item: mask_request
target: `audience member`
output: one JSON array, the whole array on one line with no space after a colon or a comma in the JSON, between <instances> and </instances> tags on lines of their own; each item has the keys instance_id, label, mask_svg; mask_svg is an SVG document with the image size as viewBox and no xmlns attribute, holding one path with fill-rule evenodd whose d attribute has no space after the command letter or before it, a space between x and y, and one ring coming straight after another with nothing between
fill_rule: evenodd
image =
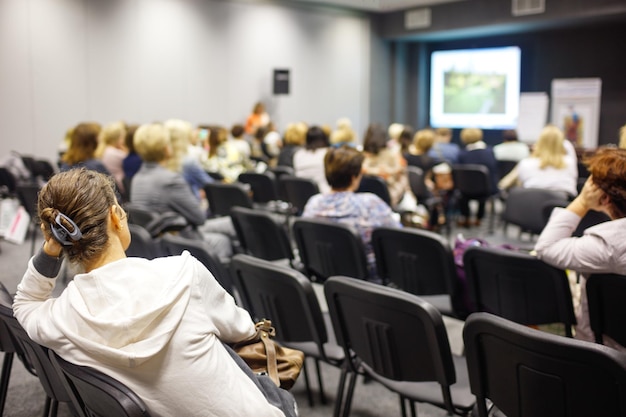
<instances>
[{"instance_id":1,"label":"audience member","mask_svg":"<svg viewBox=\"0 0 626 417\"><path fill-rule=\"evenodd\" d=\"M558 268L574 270L582 274L580 304L576 312L577 323L575 337L583 340L594 342L594 336L590 328L585 283L588 276L594 273L613 273L626 275L626 241L623 237L623 231L626 224L626 149L604 148L599 150L586 161L590 175L578 196L565 208L555 208L548 223L537 240L535 248L540 259ZM589 210L605 212L612 220L586 229L582 237L572 237L572 233ZM604 335L604 344L626 351L626 348Z\"/></svg>"},{"instance_id":2,"label":"audience member","mask_svg":"<svg viewBox=\"0 0 626 417\"><path fill-rule=\"evenodd\" d=\"M433 167L442 161L429 155L429 151L432 147L435 141L435 133L430 129L421 129L416 132L414 137L412 146L410 146L408 152L402 154L409 165L421 168L425 174L431 171Z\"/></svg>"},{"instance_id":3,"label":"audience member","mask_svg":"<svg viewBox=\"0 0 626 417\"><path fill-rule=\"evenodd\" d=\"M452 130L448 128L437 128L435 131L435 142L429 153L430 156L437 159L444 160L450 164L454 164L458 163L458 160L461 149L457 144L451 142L452 136Z\"/></svg>"},{"instance_id":4,"label":"audience member","mask_svg":"<svg viewBox=\"0 0 626 417\"><path fill-rule=\"evenodd\" d=\"M504 130L502 133L502 143L499 144L493 147L493 150L496 160L519 161L528 157L530 153L528 145L519 141L516 130Z\"/></svg>"},{"instance_id":5,"label":"audience member","mask_svg":"<svg viewBox=\"0 0 626 417\"><path fill-rule=\"evenodd\" d=\"M347 224L356 228L360 235L366 248L370 276L371 280L377 280L375 259L371 243L371 234L374 228L382 226L401 227L399 222L388 205L376 195L369 193L355 193L359 186L364 155L357 150L348 146L337 148L330 148L324 158L325 175L332 192L325 194L319 194L311 197L305 207L302 216L323 218Z\"/></svg>"},{"instance_id":6,"label":"audience member","mask_svg":"<svg viewBox=\"0 0 626 417\"><path fill-rule=\"evenodd\" d=\"M214 126L210 128L208 142L208 158L203 162L203 167L206 171L215 172L221 175L226 182L235 182L241 173L247 171L250 167L246 158L238 151L237 147L233 146L228 140L228 130L221 126Z\"/></svg>"},{"instance_id":7,"label":"audience member","mask_svg":"<svg viewBox=\"0 0 626 417\"><path fill-rule=\"evenodd\" d=\"M234 234L229 217L206 220L207 216L182 174L167 169L168 161L173 154L169 130L161 124L148 124L140 126L135 135L134 145L136 150L143 160L143 165L131 181L130 202L159 213L170 211L180 214L187 220L190 225L196 226L204 241L209 244L211 252L223 260L228 260L232 254L231 238Z\"/></svg>"},{"instance_id":8,"label":"audience member","mask_svg":"<svg viewBox=\"0 0 626 417\"><path fill-rule=\"evenodd\" d=\"M413 144L414 136L412 127L406 124L403 129L398 138L398 142L400 146L400 152L403 154L409 153L411 148Z\"/></svg>"},{"instance_id":9,"label":"audience member","mask_svg":"<svg viewBox=\"0 0 626 417\"><path fill-rule=\"evenodd\" d=\"M42 249L31 260L17 291L13 307L16 318L34 341L53 350L64 359L73 363L94 368L124 383L145 402L150 414L156 416L173 416L228 415L282 417L283 413L269 403L253 381L243 373L221 342L232 343L248 340L255 335L255 327L248 312L240 308L206 268L186 251L182 255L154 259L127 258L125 254L131 239L125 213L116 199L112 180L99 173L83 169L76 169L56 175L44 186L39 195L38 210L45 241ZM57 298L51 297L63 258L85 271L76 275Z\"/></svg>"},{"instance_id":10,"label":"audience member","mask_svg":"<svg viewBox=\"0 0 626 417\"><path fill-rule=\"evenodd\" d=\"M254 105L252 113L248 117L246 121L245 128L245 132L250 135L254 135L259 127L265 126L270 122L270 118L268 113L266 112L264 104L262 102L258 102Z\"/></svg>"},{"instance_id":11,"label":"audience member","mask_svg":"<svg viewBox=\"0 0 626 417\"><path fill-rule=\"evenodd\" d=\"M95 152L98 146L98 135L101 129L99 123L79 123L72 131L70 145L67 151L62 158L61 171L66 171L72 168L79 167L84 167L88 169L93 170L109 175L111 174L102 163L101 161L95 158Z\"/></svg>"},{"instance_id":12,"label":"audience member","mask_svg":"<svg viewBox=\"0 0 626 417\"><path fill-rule=\"evenodd\" d=\"M356 140L356 134L352 128L350 120L346 118L342 118L337 121L337 128L331 133L330 138L330 142L333 147L340 147L346 145L355 147L357 145Z\"/></svg>"},{"instance_id":13,"label":"audience member","mask_svg":"<svg viewBox=\"0 0 626 417\"><path fill-rule=\"evenodd\" d=\"M387 185L391 199L391 207L399 206L401 202L404 207L407 211L414 211L417 207L417 201L410 189L406 167L406 162L400 153L387 146L388 141L385 130L378 124L371 124L365 133L363 147L365 158L363 165L363 173L378 176L384 179Z\"/></svg>"},{"instance_id":14,"label":"audience member","mask_svg":"<svg viewBox=\"0 0 626 417\"><path fill-rule=\"evenodd\" d=\"M108 124L99 132L98 139L99 144L94 156L102 161L102 163L114 178L118 189L123 193L125 193L123 181L124 176L123 161L126 157L128 152L125 146L126 126L124 122L119 121Z\"/></svg>"},{"instance_id":15,"label":"audience member","mask_svg":"<svg viewBox=\"0 0 626 417\"><path fill-rule=\"evenodd\" d=\"M164 126L169 130L172 149L172 156L168 159L167 168L173 171L181 173L198 200L202 200L204 196L203 188L206 184L214 182L214 181L201 166L196 155L189 149L196 149L191 143L191 139L193 135L193 128L190 122L177 119L171 119L165 122Z\"/></svg>"},{"instance_id":16,"label":"audience member","mask_svg":"<svg viewBox=\"0 0 626 417\"><path fill-rule=\"evenodd\" d=\"M267 158L267 162L270 167L276 166L277 162L278 156L283 145L282 139L273 122L270 122L266 127L265 135L263 136L262 149Z\"/></svg>"},{"instance_id":17,"label":"audience member","mask_svg":"<svg viewBox=\"0 0 626 417\"><path fill-rule=\"evenodd\" d=\"M312 126L307 130L306 137L306 143L305 148L300 149L295 152L293 158L294 170L296 176L311 179L317 183L321 193L326 193L330 191L330 187L326 179L324 168L324 158L326 153L329 148L329 138L319 126Z\"/></svg>"},{"instance_id":18,"label":"audience member","mask_svg":"<svg viewBox=\"0 0 626 417\"><path fill-rule=\"evenodd\" d=\"M391 151L397 153L401 153L401 145L399 141L400 136L405 128L404 124L398 123L391 123L387 129L387 138L388 140L386 145L390 148Z\"/></svg>"},{"instance_id":19,"label":"audience member","mask_svg":"<svg viewBox=\"0 0 626 417\"><path fill-rule=\"evenodd\" d=\"M124 172L124 177L129 181L134 176L141 166L142 162L140 156L136 153L133 142L134 138L134 134L139 126L137 125L128 125L126 129L125 141L125 145L128 152L127 156L123 159L122 165Z\"/></svg>"},{"instance_id":20,"label":"audience member","mask_svg":"<svg viewBox=\"0 0 626 417\"><path fill-rule=\"evenodd\" d=\"M532 155L520 161L514 169L499 182L499 188L506 189L518 184L525 188L537 188L562 191L573 197L577 194L577 182L578 174L576 162L567 156L564 144L564 137L562 132L557 126L549 125L543 129L538 140L534 146Z\"/></svg>"},{"instance_id":21,"label":"audience member","mask_svg":"<svg viewBox=\"0 0 626 417\"><path fill-rule=\"evenodd\" d=\"M244 137L245 129L243 125L239 124L234 124L230 131L230 136L229 141L233 147L235 147L239 152L242 155L246 158L250 158L251 152L251 148L249 143Z\"/></svg>"},{"instance_id":22,"label":"audience member","mask_svg":"<svg viewBox=\"0 0 626 417\"><path fill-rule=\"evenodd\" d=\"M287 166L293 168L293 158L295 153L304 146L306 141L307 125L301 122L293 123L288 124L284 134L283 146L278 156L277 163L278 166Z\"/></svg>"},{"instance_id":23,"label":"audience member","mask_svg":"<svg viewBox=\"0 0 626 417\"><path fill-rule=\"evenodd\" d=\"M458 160L459 164L474 164L483 165L488 169L490 182L491 192L495 194L497 191L497 163L492 148L488 147L483 140L483 134L482 130L475 128L466 128L461 131L461 139L466 147L459 155ZM461 227L468 227L471 225L479 226L485 213L485 198L478 200L478 210L474 221L470 221L470 209L469 204L470 198L465 195L461 195L459 201L459 209L461 216L457 224Z\"/></svg>"}]
</instances>

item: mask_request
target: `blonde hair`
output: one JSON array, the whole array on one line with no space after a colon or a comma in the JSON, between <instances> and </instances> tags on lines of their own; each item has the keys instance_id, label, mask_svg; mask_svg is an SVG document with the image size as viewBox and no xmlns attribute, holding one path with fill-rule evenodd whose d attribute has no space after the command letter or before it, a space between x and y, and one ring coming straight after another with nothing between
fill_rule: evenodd
<instances>
[{"instance_id":1,"label":"blonde hair","mask_svg":"<svg viewBox=\"0 0 626 417\"><path fill-rule=\"evenodd\" d=\"M95 157L98 158L102 157L104 150L107 146L115 146L125 139L126 131L126 127L125 122L119 121L110 123L100 130L98 137L98 147L95 153Z\"/></svg>"},{"instance_id":2,"label":"blonde hair","mask_svg":"<svg viewBox=\"0 0 626 417\"><path fill-rule=\"evenodd\" d=\"M291 123L287 125L284 135L284 143L287 145L295 145L302 146L305 144L306 140L307 125L301 121L297 123Z\"/></svg>"},{"instance_id":3,"label":"blonde hair","mask_svg":"<svg viewBox=\"0 0 626 417\"><path fill-rule=\"evenodd\" d=\"M435 133L430 129L421 129L416 132L414 136L413 143L416 149L421 152L425 153L429 151L433 145L435 141Z\"/></svg>"},{"instance_id":4,"label":"blonde hair","mask_svg":"<svg viewBox=\"0 0 626 417\"><path fill-rule=\"evenodd\" d=\"M144 124L137 129L133 142L136 151L144 162L160 162L165 160L168 156L169 148L171 148L171 143L169 130L161 124Z\"/></svg>"},{"instance_id":5,"label":"blonde hair","mask_svg":"<svg viewBox=\"0 0 626 417\"><path fill-rule=\"evenodd\" d=\"M356 134L352 128L348 125L343 125L338 128L331 133L330 138L330 144L347 144L355 142L356 138Z\"/></svg>"},{"instance_id":6,"label":"blonde hair","mask_svg":"<svg viewBox=\"0 0 626 417\"><path fill-rule=\"evenodd\" d=\"M465 144L472 144L481 141L483 138L483 133L481 129L475 128L463 128L460 133L461 141Z\"/></svg>"},{"instance_id":7,"label":"blonde hair","mask_svg":"<svg viewBox=\"0 0 626 417\"><path fill-rule=\"evenodd\" d=\"M191 143L193 131L193 127L191 123L180 119L170 119L165 122L164 125L168 130L170 135L170 140L172 152L172 157L168 160L167 167L169 169L176 172L180 172L182 168L182 160L187 153L189 144Z\"/></svg>"},{"instance_id":8,"label":"blonde hair","mask_svg":"<svg viewBox=\"0 0 626 417\"><path fill-rule=\"evenodd\" d=\"M540 168L543 169L551 166L557 169L561 169L565 167L565 163L564 156L567 154L564 146L564 136L561 130L557 127L553 125L549 125L544 127L537 142L536 143L533 150L532 156L540 160Z\"/></svg>"}]
</instances>

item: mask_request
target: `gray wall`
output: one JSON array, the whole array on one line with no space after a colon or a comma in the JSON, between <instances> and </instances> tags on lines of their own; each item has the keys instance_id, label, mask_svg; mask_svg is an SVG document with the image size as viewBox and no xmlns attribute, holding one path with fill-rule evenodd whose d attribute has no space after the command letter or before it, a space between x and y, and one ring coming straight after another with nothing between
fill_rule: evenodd
<instances>
[{"instance_id":1,"label":"gray wall","mask_svg":"<svg viewBox=\"0 0 626 417\"><path fill-rule=\"evenodd\" d=\"M67 129L81 121L91 120L106 123L117 120L141 123L177 117L196 123L219 123L227 125L243 121L256 101L263 100L280 128L293 121L334 124L339 117L350 117L357 132L364 132L370 116L370 81L372 44L378 41L372 33L368 15L328 8L197 0L0 0L0 158L12 150L55 160L58 146ZM273 68L291 68L291 95L273 97L271 82ZM382 84L387 83L383 74L375 78Z\"/></svg>"}]
</instances>

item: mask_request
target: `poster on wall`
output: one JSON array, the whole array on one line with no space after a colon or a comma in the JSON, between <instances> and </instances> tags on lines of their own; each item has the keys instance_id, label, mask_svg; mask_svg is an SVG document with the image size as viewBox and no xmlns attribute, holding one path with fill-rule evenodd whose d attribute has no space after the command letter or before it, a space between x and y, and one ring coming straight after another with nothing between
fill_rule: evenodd
<instances>
[{"instance_id":1,"label":"poster on wall","mask_svg":"<svg viewBox=\"0 0 626 417\"><path fill-rule=\"evenodd\" d=\"M589 149L597 147L598 141L601 91L601 78L582 78L580 79L553 79L552 84L552 123L560 127L563 131L567 140L571 141L576 147Z\"/></svg>"}]
</instances>

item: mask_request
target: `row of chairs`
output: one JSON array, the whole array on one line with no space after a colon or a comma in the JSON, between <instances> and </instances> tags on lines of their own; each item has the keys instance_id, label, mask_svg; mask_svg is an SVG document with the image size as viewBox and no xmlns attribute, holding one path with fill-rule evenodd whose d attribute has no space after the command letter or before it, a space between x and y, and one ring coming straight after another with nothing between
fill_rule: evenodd
<instances>
[{"instance_id":1,"label":"row of chairs","mask_svg":"<svg viewBox=\"0 0 626 417\"><path fill-rule=\"evenodd\" d=\"M424 402L446 409L450 414L467 415L476 407L479 416L487 416L487 398L508 416L599 415L626 415L626 408L622 400L626 387L626 355L608 348L543 332L488 313L473 313L467 320L464 329L466 358L452 355L440 312L421 298L403 291L346 277L331 277L323 285L333 331L344 357L329 358L329 352L337 352L323 327L319 306L307 278L292 269L245 255L236 255L231 264L236 285L241 292L244 305L254 318L271 317L277 329L277 336L284 344L304 350L307 356L342 369L336 398L334 416L349 416L357 375L366 375L399 395L404 416L407 402L414 416L414 402ZM307 378L308 401L312 401ZM323 390L320 378L320 394L323 398Z\"/></svg>"}]
</instances>

